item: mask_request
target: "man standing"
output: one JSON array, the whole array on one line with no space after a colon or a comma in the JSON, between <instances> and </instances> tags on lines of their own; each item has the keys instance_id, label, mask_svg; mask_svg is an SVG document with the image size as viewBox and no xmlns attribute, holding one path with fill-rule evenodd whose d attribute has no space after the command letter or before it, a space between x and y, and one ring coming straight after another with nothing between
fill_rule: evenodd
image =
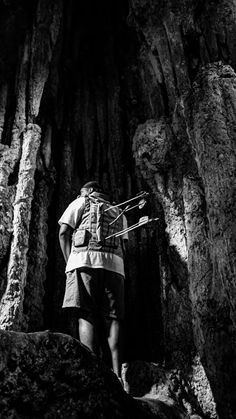
<instances>
[{"instance_id":1,"label":"man standing","mask_svg":"<svg viewBox=\"0 0 236 419\"><path fill-rule=\"evenodd\" d=\"M126 219L118 208L111 205L97 182L92 181L85 184L81 189L81 195L68 206L59 221L60 226L59 235L60 246L66 262L66 287L63 304L63 308L76 307L78 314L78 329L80 341L95 353L99 349L99 324L103 324L111 354L112 365L114 373L120 378L121 374L121 325L124 315L124 268L123 255L125 242L128 238L126 234L116 239L114 233L127 227Z\"/></svg>"}]
</instances>

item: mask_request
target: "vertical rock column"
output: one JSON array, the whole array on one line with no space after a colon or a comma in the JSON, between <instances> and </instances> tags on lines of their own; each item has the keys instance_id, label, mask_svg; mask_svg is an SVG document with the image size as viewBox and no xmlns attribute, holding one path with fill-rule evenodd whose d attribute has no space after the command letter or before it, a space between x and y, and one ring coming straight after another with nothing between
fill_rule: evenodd
<instances>
[{"instance_id":1,"label":"vertical rock column","mask_svg":"<svg viewBox=\"0 0 236 419\"><path fill-rule=\"evenodd\" d=\"M33 198L34 186L34 176L36 165L37 154L40 145L41 129L35 124L29 124L23 136L22 154L20 164L19 175L15 200L14 205L13 234L13 239L11 247L10 259L8 269L8 282L6 291L1 303L1 307L0 324L2 328L9 329L19 329L22 322L23 306L25 280L27 271L27 257L29 234L29 227L31 215L31 203Z\"/></svg>"},{"instance_id":2,"label":"vertical rock column","mask_svg":"<svg viewBox=\"0 0 236 419\"><path fill-rule=\"evenodd\" d=\"M187 248L182 196L182 176L183 150L179 147L179 155L175 154L175 139L170 122L167 118L162 118L158 121L150 120L138 127L134 136L133 145L134 156L138 167L143 177L147 182L149 186L156 195L163 208L166 227L166 235L168 246L168 260L164 260L162 250L160 259L162 276L162 308L165 320L165 338L173 358L180 359L184 357L188 358L192 348L192 320L191 307L189 297L189 288L187 270ZM161 246L165 243L162 241Z\"/></svg>"},{"instance_id":3,"label":"vertical rock column","mask_svg":"<svg viewBox=\"0 0 236 419\"><path fill-rule=\"evenodd\" d=\"M192 370L189 376L189 381L196 397L205 414L215 418L216 414L216 407L209 380L207 376L206 361L209 365L212 361L212 351L205 351L205 342L207 339L208 329L202 320L212 316L209 310L209 301L212 273L212 267L209 250L208 229L208 225L206 215L205 198L198 178L191 176L185 176L183 180L183 191L184 211L188 256L189 292L190 299L192 306L193 332L193 336L197 351L192 363ZM212 323L211 328L215 327Z\"/></svg>"},{"instance_id":4,"label":"vertical rock column","mask_svg":"<svg viewBox=\"0 0 236 419\"><path fill-rule=\"evenodd\" d=\"M157 196L162 206L165 224L166 242L163 238L159 246L164 248L161 252L160 262L162 286L162 308L164 320L165 336L165 344L169 347L164 351L170 355L172 365L179 366L183 372L204 413L213 418L216 414L214 400L211 389L211 384L207 378L205 368L205 357L210 361L211 353L204 353L204 333L201 322L202 315L206 318L209 312L208 303L209 280L211 282L211 262L209 258L209 246L207 238L206 216L204 204L204 197L201 187L201 183L189 144L187 135L183 131L185 125L181 118L178 135L182 134L182 139L175 137L169 119L163 118L158 121L150 120L139 126L134 137L133 149L136 163L142 175L152 190ZM167 245L167 254L165 257L165 249ZM175 131L177 132L175 120Z\"/></svg>"},{"instance_id":5,"label":"vertical rock column","mask_svg":"<svg viewBox=\"0 0 236 419\"><path fill-rule=\"evenodd\" d=\"M195 81L192 91L184 103L184 110L190 141L194 150L199 173L202 179L205 202L206 228L197 222L194 228L194 239L188 230L189 246L190 291L192 297L194 316L197 320L196 339L198 349L206 368L207 373L217 404L218 411L221 417L234 418L236 412L234 385L236 377L235 342L236 309L235 305L236 293L236 241L235 237L236 227L235 217L236 209L235 197L236 193L235 169L236 165L236 148L235 144L236 116L236 76L231 67L220 64L213 64L202 70ZM192 223L193 206L191 212Z\"/></svg>"},{"instance_id":6,"label":"vertical rock column","mask_svg":"<svg viewBox=\"0 0 236 419\"><path fill-rule=\"evenodd\" d=\"M8 115L4 110L4 96L1 101L0 110L0 126L6 125L12 128L7 138L8 144L4 138L0 150L0 202L2 206L3 230L3 237L0 241L0 261L3 274L1 280L0 295L2 299L0 305L0 326L5 329L16 330L27 329L25 322L29 320L23 314L24 290L27 281L32 279L28 274L32 260L28 257L29 243L32 245L34 239L40 241L40 231L36 234L31 232L30 224L32 216L32 201L35 197L35 174L43 159L38 158L40 153L40 144L44 142L44 134L41 139L41 127L35 122L39 113L42 97L51 68L51 64L61 25L62 15L62 0L38 0L32 14L28 18L24 36L18 41L17 33L14 39L14 48L17 52L15 59L16 67L11 69L14 75L15 87L15 104L14 108L15 114ZM46 241L43 241L43 249L40 255L43 267L46 259ZM42 304L43 286L41 281L40 299L36 304ZM14 9L8 8L6 14L17 13ZM45 232L47 220L44 216L43 227ZM8 116L13 121L11 125L7 120ZM47 210L48 200L43 204ZM41 177L46 174L42 170ZM17 30L17 26L11 30ZM36 303L32 301L32 306Z\"/></svg>"}]
</instances>

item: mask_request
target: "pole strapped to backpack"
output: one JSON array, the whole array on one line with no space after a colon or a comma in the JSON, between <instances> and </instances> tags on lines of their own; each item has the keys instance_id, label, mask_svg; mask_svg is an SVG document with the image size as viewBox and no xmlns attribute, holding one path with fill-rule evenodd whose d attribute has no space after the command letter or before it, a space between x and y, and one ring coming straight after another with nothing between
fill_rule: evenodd
<instances>
[{"instance_id":1,"label":"pole strapped to backpack","mask_svg":"<svg viewBox=\"0 0 236 419\"><path fill-rule=\"evenodd\" d=\"M159 218L151 218L150 220L148 216L144 216L139 219L138 223L133 224L132 226L128 227L127 228L120 231L109 236L105 237L105 240L114 237L118 237L133 230L151 222L159 220Z\"/></svg>"}]
</instances>

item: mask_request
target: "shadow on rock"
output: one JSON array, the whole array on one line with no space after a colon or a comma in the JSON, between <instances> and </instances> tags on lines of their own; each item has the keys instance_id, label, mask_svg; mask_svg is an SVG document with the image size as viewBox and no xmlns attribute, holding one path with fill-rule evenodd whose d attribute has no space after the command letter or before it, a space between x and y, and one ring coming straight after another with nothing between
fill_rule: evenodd
<instances>
[{"instance_id":1,"label":"shadow on rock","mask_svg":"<svg viewBox=\"0 0 236 419\"><path fill-rule=\"evenodd\" d=\"M191 418L201 419L202 413L200 408L190 389L187 385L182 373L178 369L167 370L154 363L136 360L122 365L122 376L125 390L140 403L141 406L153 414L153 417L158 417L164 419L170 418L174 419L190 417Z\"/></svg>"},{"instance_id":2,"label":"shadow on rock","mask_svg":"<svg viewBox=\"0 0 236 419\"><path fill-rule=\"evenodd\" d=\"M63 334L50 332L24 333L0 331L0 415L1 419L9 418L20 419L54 418L61 419L85 418L104 419L127 418L134 419L157 418L161 419L186 417L168 412L165 403L159 406L159 411L145 401L134 399L124 391L117 378L109 368L86 348L75 339Z\"/></svg>"}]
</instances>

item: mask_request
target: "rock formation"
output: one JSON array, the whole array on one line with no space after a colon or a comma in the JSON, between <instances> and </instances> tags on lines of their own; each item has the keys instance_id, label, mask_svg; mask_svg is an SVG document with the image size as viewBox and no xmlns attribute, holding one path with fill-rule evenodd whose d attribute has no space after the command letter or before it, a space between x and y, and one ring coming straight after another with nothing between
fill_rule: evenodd
<instances>
[{"instance_id":1,"label":"rock formation","mask_svg":"<svg viewBox=\"0 0 236 419\"><path fill-rule=\"evenodd\" d=\"M233 1L149 0L86 2L51 0L1 0L0 5L0 196L1 221L0 226L0 326L6 331L35 332L48 328L54 331L66 332L66 319L61 309L65 281L64 264L57 240L57 220L69 202L76 196L81 185L91 178L100 180L115 201L121 201L144 189L150 192L149 204L142 213L159 218L159 222L131 233L126 264L126 344L125 353L127 364L127 384L133 396L143 396L141 385L132 387L132 376L138 375L135 360L140 359L142 373L151 374L149 392L155 398L160 396L160 386L157 382L157 370L167 374L175 370L187 389L186 412L206 418L233 419L236 411L234 385L236 376L235 349L235 261L236 257L235 224L235 132L236 40L235 5ZM136 222L142 211L129 215L129 224Z\"/></svg>"},{"instance_id":2,"label":"rock formation","mask_svg":"<svg viewBox=\"0 0 236 419\"><path fill-rule=\"evenodd\" d=\"M1 359L0 374L1 378L0 385L0 414L3 419L11 417L18 418L63 418L67 419L83 417L94 418L133 418L142 419L155 417L162 419L186 419L187 417L173 399L171 406L164 402L157 402L152 405L144 400L135 400L126 394L116 376L86 348L76 340L66 335L47 332L29 333L5 332L1 331L0 351Z\"/></svg>"}]
</instances>

